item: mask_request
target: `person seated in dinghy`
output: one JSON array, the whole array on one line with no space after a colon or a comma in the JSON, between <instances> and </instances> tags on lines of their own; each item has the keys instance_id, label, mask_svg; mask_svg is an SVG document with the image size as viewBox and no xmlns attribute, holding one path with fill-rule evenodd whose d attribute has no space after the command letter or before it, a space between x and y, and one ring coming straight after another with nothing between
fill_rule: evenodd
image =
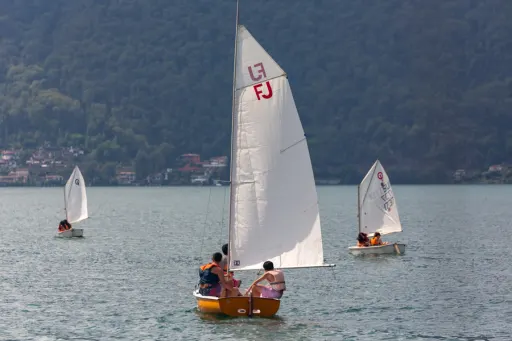
<instances>
[{"instance_id":1,"label":"person seated in dinghy","mask_svg":"<svg viewBox=\"0 0 512 341\"><path fill-rule=\"evenodd\" d=\"M366 233L361 232L358 234L357 241L357 246L360 247L366 247L370 245L370 242L368 237Z\"/></svg>"},{"instance_id":2,"label":"person seated in dinghy","mask_svg":"<svg viewBox=\"0 0 512 341\"><path fill-rule=\"evenodd\" d=\"M247 290L246 294L247 296L250 292L253 297L271 298L280 299L286 289L284 274L281 270L274 269L273 262L267 261L263 263L263 268L265 272L262 276L253 282L251 286ZM270 284L266 286L257 284L261 282L266 280Z\"/></svg>"},{"instance_id":3,"label":"person seated in dinghy","mask_svg":"<svg viewBox=\"0 0 512 341\"><path fill-rule=\"evenodd\" d=\"M59 221L58 232L64 232L66 229L66 224L65 226L64 221L61 221L60 223Z\"/></svg>"},{"instance_id":4,"label":"person seated in dinghy","mask_svg":"<svg viewBox=\"0 0 512 341\"><path fill-rule=\"evenodd\" d=\"M58 230L59 232L63 232L71 229L71 225L66 221L68 220L64 220L59 223Z\"/></svg>"},{"instance_id":5,"label":"person seated in dinghy","mask_svg":"<svg viewBox=\"0 0 512 341\"><path fill-rule=\"evenodd\" d=\"M381 236L379 232L375 232L375 233L370 242L370 245L373 246L377 246L389 244L387 242L383 242L381 239Z\"/></svg>"},{"instance_id":6,"label":"person seated in dinghy","mask_svg":"<svg viewBox=\"0 0 512 341\"><path fill-rule=\"evenodd\" d=\"M240 288L241 284L241 280L238 280L234 278L234 272L230 271L228 273L228 265L227 261L228 257L228 244L223 244L222 249L223 257L219 265L220 265L224 272L224 275L227 281L231 284L236 288Z\"/></svg>"},{"instance_id":7,"label":"person seated in dinghy","mask_svg":"<svg viewBox=\"0 0 512 341\"><path fill-rule=\"evenodd\" d=\"M226 289L230 292L236 291L235 296L239 295L237 294L238 290L228 283L224 277L224 273L222 269L219 264L222 259L222 254L218 252L213 254L211 263L206 264L201 266L199 270L199 293L203 296L215 296L220 297L223 291L222 289Z\"/></svg>"},{"instance_id":8,"label":"person seated in dinghy","mask_svg":"<svg viewBox=\"0 0 512 341\"><path fill-rule=\"evenodd\" d=\"M72 225L66 220L68 219L66 219L63 221L66 227L66 230L70 230L72 229Z\"/></svg>"}]
</instances>

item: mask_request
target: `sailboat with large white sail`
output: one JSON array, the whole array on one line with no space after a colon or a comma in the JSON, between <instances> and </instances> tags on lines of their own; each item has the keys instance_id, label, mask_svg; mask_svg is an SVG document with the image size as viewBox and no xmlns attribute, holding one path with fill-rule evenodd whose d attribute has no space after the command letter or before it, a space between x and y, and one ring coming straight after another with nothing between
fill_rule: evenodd
<instances>
[{"instance_id":1,"label":"sailboat with large white sail","mask_svg":"<svg viewBox=\"0 0 512 341\"><path fill-rule=\"evenodd\" d=\"M402 232L402 227L394 194L388 176L379 160L376 160L358 187L358 209L359 231L371 236L378 232L383 236L388 234ZM349 247L350 252L354 254L389 254L396 253L400 254L405 252L405 244L394 243L384 245L361 247L355 246Z\"/></svg>"},{"instance_id":2,"label":"sailboat with large white sail","mask_svg":"<svg viewBox=\"0 0 512 341\"><path fill-rule=\"evenodd\" d=\"M307 143L286 74L243 25L238 25L238 5L237 1L237 23L236 27L232 127L230 205L229 228L229 248L228 263L229 271L261 270L264 262L268 260L272 261L276 269L333 266L324 264L323 247L317 195ZM194 293L199 311L213 313L222 313L232 316L253 316L268 317L277 314L281 300L259 297L237 297L221 298L210 296L202 296L197 289Z\"/></svg>"},{"instance_id":3,"label":"sailboat with large white sail","mask_svg":"<svg viewBox=\"0 0 512 341\"><path fill-rule=\"evenodd\" d=\"M71 224L75 224L88 218L88 207L87 202L86 187L84 179L77 165L73 171L64 188L64 201L67 221ZM58 232L57 236L69 238L72 237L83 237L83 229L78 229L73 227L69 230Z\"/></svg>"}]
</instances>

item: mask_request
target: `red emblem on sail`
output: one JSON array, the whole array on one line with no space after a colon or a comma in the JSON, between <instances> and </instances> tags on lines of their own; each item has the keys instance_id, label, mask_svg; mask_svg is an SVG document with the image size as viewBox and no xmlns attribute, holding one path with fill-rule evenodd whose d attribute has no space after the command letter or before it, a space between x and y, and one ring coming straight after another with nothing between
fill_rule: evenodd
<instances>
[{"instance_id":1,"label":"red emblem on sail","mask_svg":"<svg viewBox=\"0 0 512 341\"><path fill-rule=\"evenodd\" d=\"M254 81L258 81L262 79L263 78L261 77L266 78L266 73L264 67L262 62L255 64L251 67L250 65L248 68L249 74L252 80ZM258 75L256 78L253 71L253 67L258 69L257 71Z\"/></svg>"},{"instance_id":2,"label":"red emblem on sail","mask_svg":"<svg viewBox=\"0 0 512 341\"><path fill-rule=\"evenodd\" d=\"M265 99L268 99L272 97L273 95L272 87L271 86L269 81L268 81L266 82L265 82L267 89L267 93L265 94L261 88L263 85L263 83L257 84L253 86L255 92L258 100L261 100L261 97Z\"/></svg>"}]
</instances>

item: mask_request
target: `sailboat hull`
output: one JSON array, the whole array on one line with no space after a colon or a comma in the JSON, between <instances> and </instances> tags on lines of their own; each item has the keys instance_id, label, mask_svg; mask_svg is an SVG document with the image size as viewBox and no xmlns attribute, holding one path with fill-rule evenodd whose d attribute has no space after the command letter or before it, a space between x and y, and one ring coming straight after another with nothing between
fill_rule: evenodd
<instances>
[{"instance_id":1,"label":"sailboat hull","mask_svg":"<svg viewBox=\"0 0 512 341\"><path fill-rule=\"evenodd\" d=\"M197 307L200 312L207 313L222 314L234 317L245 317L249 316L252 306L252 317L271 317L275 315L279 309L280 305L280 300L276 299L253 297L235 297L221 298L209 296L201 296L196 289L193 294L195 296L197 303Z\"/></svg>"},{"instance_id":2,"label":"sailboat hull","mask_svg":"<svg viewBox=\"0 0 512 341\"><path fill-rule=\"evenodd\" d=\"M63 238L82 237L83 237L83 229L78 229L72 228L74 229L64 231L62 232L58 232L57 237Z\"/></svg>"},{"instance_id":3,"label":"sailboat hull","mask_svg":"<svg viewBox=\"0 0 512 341\"><path fill-rule=\"evenodd\" d=\"M376 246L361 247L355 246L349 247L349 252L355 255L378 254L397 254L396 247L401 254L405 253L406 244L396 244L391 244Z\"/></svg>"}]
</instances>

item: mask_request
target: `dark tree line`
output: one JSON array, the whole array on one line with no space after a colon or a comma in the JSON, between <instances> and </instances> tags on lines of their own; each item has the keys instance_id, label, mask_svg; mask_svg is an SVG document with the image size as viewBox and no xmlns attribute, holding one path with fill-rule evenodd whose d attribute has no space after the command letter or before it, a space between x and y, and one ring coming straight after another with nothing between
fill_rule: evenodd
<instances>
[{"instance_id":1,"label":"dark tree line","mask_svg":"<svg viewBox=\"0 0 512 341\"><path fill-rule=\"evenodd\" d=\"M400 0L332 1L328 0L258 1L241 0L241 20L288 74L302 121L307 134L316 176L320 178L340 178L347 183L358 182L376 157L381 160L395 182L441 182L456 168L481 169L490 164L509 160L512 150L512 2L507 0ZM229 155L231 114L231 92L235 0L127 0L1 0L0 5L0 145L15 145L33 149L45 140L60 145L83 146L88 153L88 161L96 170L108 163L129 163L138 159L144 173L166 166L180 153L195 152L207 157L217 154Z\"/></svg>"}]
</instances>

